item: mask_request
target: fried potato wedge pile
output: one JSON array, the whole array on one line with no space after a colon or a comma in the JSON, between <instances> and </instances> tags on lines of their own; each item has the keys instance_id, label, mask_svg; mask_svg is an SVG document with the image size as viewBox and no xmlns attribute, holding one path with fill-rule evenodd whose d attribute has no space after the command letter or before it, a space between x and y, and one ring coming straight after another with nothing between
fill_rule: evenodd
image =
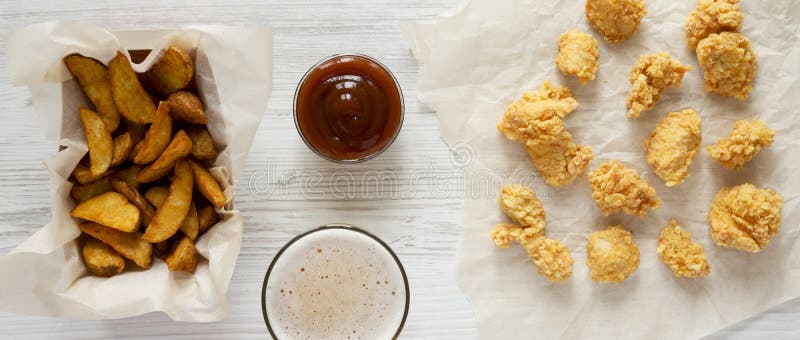
<instances>
[{"instance_id":1,"label":"fried potato wedge pile","mask_svg":"<svg viewBox=\"0 0 800 340\"><path fill-rule=\"evenodd\" d=\"M81 231L80 252L89 274L108 278L126 271L126 259L144 269L150 268L154 255L163 260L171 271L193 272L203 259L198 253L194 242L220 220L217 210L224 207L228 199L206 166L213 163L220 153L206 124L208 120L204 106L194 87L194 63L191 54L176 47L169 47L145 74L136 74L127 55L120 52L106 65L96 59L76 54L65 57L64 62L93 106L79 108L79 116L85 132L88 154L74 169L71 178L74 184L70 193L76 204L69 214L78 220Z\"/></svg>"}]
</instances>

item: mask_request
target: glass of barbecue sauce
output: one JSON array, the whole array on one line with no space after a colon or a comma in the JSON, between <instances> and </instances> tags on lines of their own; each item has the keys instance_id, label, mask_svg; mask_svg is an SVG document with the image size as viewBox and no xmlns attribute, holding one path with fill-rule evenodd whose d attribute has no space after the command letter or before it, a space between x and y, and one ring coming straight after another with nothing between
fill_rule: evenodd
<instances>
[{"instance_id":1,"label":"glass of barbecue sauce","mask_svg":"<svg viewBox=\"0 0 800 340\"><path fill-rule=\"evenodd\" d=\"M294 106L295 123L299 133L308 147L325 159L342 163L358 163L374 158L387 149L397 136L401 128L404 112L402 92L396 78L383 64L368 56L357 54L333 55L321 61L308 70L300 82L295 93Z\"/></svg>"}]
</instances>

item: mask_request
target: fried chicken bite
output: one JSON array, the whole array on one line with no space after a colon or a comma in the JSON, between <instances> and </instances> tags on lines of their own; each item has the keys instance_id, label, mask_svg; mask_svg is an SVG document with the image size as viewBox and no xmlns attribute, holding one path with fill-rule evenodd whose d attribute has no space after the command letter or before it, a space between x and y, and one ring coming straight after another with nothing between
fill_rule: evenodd
<instances>
[{"instance_id":1,"label":"fried chicken bite","mask_svg":"<svg viewBox=\"0 0 800 340\"><path fill-rule=\"evenodd\" d=\"M659 100L662 93L667 87L680 87L683 76L687 71L691 70L691 66L681 64L679 61L673 58L666 52L656 53L657 54L641 55L631 71L629 79L631 84L631 89L628 95L627 100L628 116L631 118L637 118L642 112L647 111L653 108Z\"/></svg>"},{"instance_id":2,"label":"fried chicken bite","mask_svg":"<svg viewBox=\"0 0 800 340\"><path fill-rule=\"evenodd\" d=\"M657 251L661 259L673 272L676 277L681 277L694 278L707 276L710 272L710 266L702 245L691 240L691 234L680 227L673 218L667 226L662 229L658 240Z\"/></svg>"},{"instance_id":3,"label":"fried chicken bite","mask_svg":"<svg viewBox=\"0 0 800 340\"><path fill-rule=\"evenodd\" d=\"M533 164L548 185L555 186L569 184L578 176L585 171L593 157L591 147L575 144L570 133L566 130L562 118L575 109L578 104L568 87L555 87L547 80L540 90L526 92L521 99L511 104L504 113L502 119L497 125L498 130L504 134L508 139L522 142L526 147L529 156Z\"/></svg>"},{"instance_id":4,"label":"fried chicken bite","mask_svg":"<svg viewBox=\"0 0 800 340\"><path fill-rule=\"evenodd\" d=\"M781 222L781 211L783 207L783 199L781 195L770 189L760 189L749 183L730 188L724 186L714 198L708 216L713 240L720 246L729 247L754 253L760 252L768 245L770 240L779 230Z\"/></svg>"},{"instance_id":5,"label":"fried chicken bite","mask_svg":"<svg viewBox=\"0 0 800 340\"><path fill-rule=\"evenodd\" d=\"M536 266L537 272L546 278L551 282L563 281L569 278L572 274L574 261L567 246L557 240L550 239L543 237L539 237L526 242L520 242Z\"/></svg>"},{"instance_id":6,"label":"fried chicken bite","mask_svg":"<svg viewBox=\"0 0 800 340\"><path fill-rule=\"evenodd\" d=\"M513 220L522 224L521 226L512 224L502 223L497 224L490 234L492 239L497 247L505 249L515 242L524 247L529 256L536 266L538 272L552 282L565 280L571 276L574 262L567 247L557 240L547 239L544 232L545 215L541 203L533 190L521 184L512 184L502 187L499 203L504 212Z\"/></svg>"},{"instance_id":7,"label":"fried chicken bite","mask_svg":"<svg viewBox=\"0 0 800 340\"><path fill-rule=\"evenodd\" d=\"M743 100L747 99L752 89L751 83L755 79L756 71L757 55L753 50L749 40L741 34L732 32L722 32L718 34L711 34L706 38L700 41L697 47L696 52L699 63L704 70L705 90L710 93L715 93Z\"/></svg>"},{"instance_id":8,"label":"fried chicken bite","mask_svg":"<svg viewBox=\"0 0 800 340\"><path fill-rule=\"evenodd\" d=\"M603 164L589 173L589 180L592 190L592 197L604 216L620 212L641 217L645 217L648 209L654 210L660 206L660 201L656 194L655 189L639 176L635 170L626 168L618 161L613 160Z\"/></svg>"},{"instance_id":9,"label":"fried chicken bite","mask_svg":"<svg viewBox=\"0 0 800 340\"><path fill-rule=\"evenodd\" d=\"M599 66L598 61L599 57L598 42L591 35L575 30L560 35L558 41L558 53L555 62L560 71L565 75L569 75L577 77L582 85L594 79Z\"/></svg>"},{"instance_id":10,"label":"fried chicken bite","mask_svg":"<svg viewBox=\"0 0 800 340\"><path fill-rule=\"evenodd\" d=\"M604 230L594 232L589 237L587 245L587 265L591 272L591 276L593 281L604 283L608 282L615 283L619 283L623 281L637 270L639 263L639 249L633 241L632 233L618 225L611 226Z\"/></svg>"},{"instance_id":11,"label":"fried chicken bite","mask_svg":"<svg viewBox=\"0 0 800 340\"><path fill-rule=\"evenodd\" d=\"M510 184L502 187L498 202L502 209L510 219L518 223L527 228L533 228L538 231L543 231L545 226L545 213L541 202L533 190L522 184Z\"/></svg>"},{"instance_id":12,"label":"fried chicken bite","mask_svg":"<svg viewBox=\"0 0 800 340\"><path fill-rule=\"evenodd\" d=\"M690 174L690 166L699 149L702 140L701 133L701 119L696 111L688 109L678 112L671 112L659 122L644 142L644 147L646 154L646 160L658 176L665 181L667 186L672 186L682 183Z\"/></svg>"},{"instance_id":13,"label":"fried chicken bite","mask_svg":"<svg viewBox=\"0 0 800 340\"><path fill-rule=\"evenodd\" d=\"M507 249L513 242L517 242L521 244L526 244L537 238L544 236L543 230L539 230L535 228L528 228L506 223L498 223L490 234L490 235L498 248Z\"/></svg>"},{"instance_id":14,"label":"fried chicken bite","mask_svg":"<svg viewBox=\"0 0 800 340\"><path fill-rule=\"evenodd\" d=\"M758 154L763 147L767 147L772 144L775 133L775 131L766 126L764 122L754 118L752 121L742 120L735 122L733 130L728 136L720 140L716 143L706 148L706 151L723 167L730 170L737 170L741 168Z\"/></svg>"},{"instance_id":15,"label":"fried chicken bite","mask_svg":"<svg viewBox=\"0 0 800 340\"><path fill-rule=\"evenodd\" d=\"M686 20L686 41L690 49L695 50L699 42L707 37L711 34L718 33L725 31L737 31L743 22L744 16L740 11L738 5L739 0L700 0L695 10L690 13Z\"/></svg>"},{"instance_id":16,"label":"fried chicken bite","mask_svg":"<svg viewBox=\"0 0 800 340\"><path fill-rule=\"evenodd\" d=\"M587 0L585 7L586 17L591 24L604 38L609 43L615 44L625 40L634 34L637 30L641 20L647 13L643 0Z\"/></svg>"}]
</instances>

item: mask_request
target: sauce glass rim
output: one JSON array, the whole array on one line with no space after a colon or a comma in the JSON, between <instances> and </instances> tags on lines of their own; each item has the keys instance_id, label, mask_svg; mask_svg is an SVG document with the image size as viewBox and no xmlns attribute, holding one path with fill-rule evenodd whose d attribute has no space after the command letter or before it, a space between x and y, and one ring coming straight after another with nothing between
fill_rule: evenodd
<instances>
[{"instance_id":1,"label":"sauce glass rim","mask_svg":"<svg viewBox=\"0 0 800 340\"><path fill-rule=\"evenodd\" d=\"M294 93L293 104L293 117L296 130L307 147L319 156L325 159L336 163L349 164L361 163L374 158L380 155L390 147L398 137L403 125L404 120L405 106L403 93L399 82L391 70L377 59L367 55L359 53L337 53L324 58L313 65L306 71L298 83ZM349 57L362 58L376 64L390 76L398 92L400 104L399 121L398 126L394 133L385 146L371 154L360 158L342 160L331 157L323 153L311 144L304 134L300 125L297 113L297 103L300 90L307 80L311 72L324 63L336 58Z\"/></svg>"},{"instance_id":2,"label":"sauce glass rim","mask_svg":"<svg viewBox=\"0 0 800 340\"><path fill-rule=\"evenodd\" d=\"M391 339L397 339L402 331L408 315L410 304L410 293L409 282L404 268L398 257L388 244L373 234L361 228L345 223L333 223L320 226L299 234L286 243L276 254L272 260L265 275L262 286L261 303L262 315L268 330L273 339L278 339L273 329L269 320L266 304L266 290L270 275L276 263L283 253L292 245L301 239L314 233L329 230L345 230L362 234L370 238L383 247L394 260L401 274L405 291L405 304L403 314L397 329Z\"/></svg>"}]
</instances>

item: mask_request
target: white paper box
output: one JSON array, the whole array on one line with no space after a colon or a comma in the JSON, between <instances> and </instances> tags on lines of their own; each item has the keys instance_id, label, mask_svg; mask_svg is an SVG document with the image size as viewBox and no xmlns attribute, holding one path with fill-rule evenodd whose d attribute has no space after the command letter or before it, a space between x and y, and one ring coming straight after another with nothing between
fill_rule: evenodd
<instances>
[{"instance_id":1,"label":"white paper box","mask_svg":"<svg viewBox=\"0 0 800 340\"><path fill-rule=\"evenodd\" d=\"M227 315L226 294L240 248L243 229L241 213L233 208L234 180L242 169L271 92L272 38L270 29L210 26L193 27L171 30L110 32L96 26L63 22L50 22L26 27L6 36L10 75L13 84L30 86L35 108L48 141L62 147L55 157L45 161L50 177L52 204L52 221L8 254L0 258L0 277L4 278L0 290L0 310L29 314L78 319L105 319L129 317L160 310L174 320L204 322L221 320ZM224 190L228 203L224 209L219 210L222 220L197 240L197 250L208 261L202 261L194 274L169 271L165 263L156 257L150 270L130 270L111 278L89 276L81 260L75 240L80 234L76 221L68 215L74 204L69 195L72 184L67 180L75 166L87 152L84 134L77 113L78 107L90 104L61 60L73 52L95 58L106 64L121 50L153 49L147 60L132 66L136 72L146 71L168 45L176 45L195 54L196 81L199 94L206 106L209 129L221 151L211 171Z\"/></svg>"}]
</instances>

